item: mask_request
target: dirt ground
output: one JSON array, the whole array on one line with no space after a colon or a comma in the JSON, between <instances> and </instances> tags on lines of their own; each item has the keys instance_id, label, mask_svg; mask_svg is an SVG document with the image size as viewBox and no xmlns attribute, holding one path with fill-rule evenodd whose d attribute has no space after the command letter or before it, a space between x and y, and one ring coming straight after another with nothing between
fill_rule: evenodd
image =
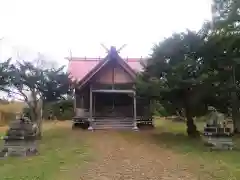
<instances>
[{"instance_id":1,"label":"dirt ground","mask_svg":"<svg viewBox=\"0 0 240 180\"><path fill-rule=\"evenodd\" d=\"M85 138L89 140L90 145L95 149L95 153L97 153L97 160L91 162L83 172L81 172L80 179L85 180L154 180L178 180L182 179L187 180L191 180L198 179L192 174L188 171L188 167L180 163L183 159L180 160L181 157L166 149L162 149L158 146L145 139L141 139L140 135L136 135L140 137L139 139L129 137L133 135L129 134L125 135L125 134L121 132L98 131L96 132L87 132L82 134ZM143 133L139 132L132 132L135 133Z\"/></svg>"}]
</instances>

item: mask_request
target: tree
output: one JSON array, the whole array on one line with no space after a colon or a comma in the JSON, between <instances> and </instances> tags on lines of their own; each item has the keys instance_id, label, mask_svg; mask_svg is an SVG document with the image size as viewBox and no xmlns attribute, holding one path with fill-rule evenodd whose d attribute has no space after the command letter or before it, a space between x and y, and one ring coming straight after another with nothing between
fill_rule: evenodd
<instances>
[{"instance_id":1,"label":"tree","mask_svg":"<svg viewBox=\"0 0 240 180\"><path fill-rule=\"evenodd\" d=\"M147 89L146 94L150 93L150 97L154 98L158 97L161 101L162 105L171 112L175 113L184 109L187 121L187 132L189 136L198 138L199 134L193 120L193 117L204 113L206 108L204 103L202 103L208 92L203 89L212 87L204 83L207 77L205 74L202 53L202 48L205 44L206 33L204 29L198 33L190 31L173 35L157 45L153 48L153 52L143 75L145 78L144 83L140 83ZM155 79L155 83L160 87L156 88L155 87L153 92L149 89L152 87L150 79Z\"/></svg>"},{"instance_id":2,"label":"tree","mask_svg":"<svg viewBox=\"0 0 240 180\"><path fill-rule=\"evenodd\" d=\"M70 91L69 87L68 74L63 71L63 67L56 69L52 69L44 68L38 65L34 64L34 62L17 61L17 63L11 65L11 73L10 84L12 89L10 94L16 95L20 95L23 99L28 105L30 110L31 118L32 121L36 122L39 128L39 135L41 136L42 117L41 112L42 106L46 102L51 101L55 101L61 98L65 95Z\"/></svg>"},{"instance_id":3,"label":"tree","mask_svg":"<svg viewBox=\"0 0 240 180\"><path fill-rule=\"evenodd\" d=\"M212 32L207 41L204 48L205 53L204 54L204 59L206 69L210 69L215 72L214 77L211 77L217 87L216 92L218 96L218 100L215 97L215 106L219 107L225 114L228 108L232 108L232 117L234 124L235 130L238 131L240 130L240 125L238 120L239 112L239 89L240 75L239 71L236 70L240 68L240 35L233 33L227 33L224 31L219 31L217 30ZM213 97L210 98L213 99Z\"/></svg>"},{"instance_id":4,"label":"tree","mask_svg":"<svg viewBox=\"0 0 240 180\"><path fill-rule=\"evenodd\" d=\"M232 110L232 120L233 118L235 132L240 132L240 121L238 121L239 113L239 80L239 72L236 70L240 68L239 64L240 64L239 56L240 58L240 1L236 0L214 0L212 11L213 13L213 32L211 36L208 41L208 48L215 49L215 53L211 52L212 58L210 59L211 65L215 65L210 67L211 68L217 69L219 75L217 75L223 79L219 85L226 96L227 95L229 99L227 103ZM229 91L231 93L225 93Z\"/></svg>"},{"instance_id":5,"label":"tree","mask_svg":"<svg viewBox=\"0 0 240 180\"><path fill-rule=\"evenodd\" d=\"M8 59L7 61L0 63L0 91L2 91L6 92L8 90L7 86L8 87L11 74L10 73L9 69L10 65L10 60L12 59Z\"/></svg>"},{"instance_id":6,"label":"tree","mask_svg":"<svg viewBox=\"0 0 240 180\"><path fill-rule=\"evenodd\" d=\"M214 29L216 29L231 32L238 32L239 34L240 26L240 1L238 0L214 0L213 2L212 9L213 19Z\"/></svg>"},{"instance_id":7,"label":"tree","mask_svg":"<svg viewBox=\"0 0 240 180\"><path fill-rule=\"evenodd\" d=\"M43 100L43 101L45 105L45 102L51 102L63 99L66 99L67 97L66 95L72 94L72 88L70 88L70 82L68 74L63 71L64 66L61 67L56 69L55 68L47 69L44 71L46 79L43 82L42 87L44 87L45 88L41 89Z\"/></svg>"}]
</instances>

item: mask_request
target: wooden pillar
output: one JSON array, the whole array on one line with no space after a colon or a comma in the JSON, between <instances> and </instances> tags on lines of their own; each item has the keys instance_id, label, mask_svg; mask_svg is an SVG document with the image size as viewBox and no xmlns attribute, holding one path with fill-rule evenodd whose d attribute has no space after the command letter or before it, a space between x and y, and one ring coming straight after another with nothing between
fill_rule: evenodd
<instances>
[{"instance_id":1,"label":"wooden pillar","mask_svg":"<svg viewBox=\"0 0 240 180\"><path fill-rule=\"evenodd\" d=\"M136 102L136 94L134 91L133 96L133 102L134 116L134 125L133 129L136 130L138 130L137 123L137 115Z\"/></svg>"},{"instance_id":2,"label":"wooden pillar","mask_svg":"<svg viewBox=\"0 0 240 180\"><path fill-rule=\"evenodd\" d=\"M90 104L89 102L90 105L89 110L89 122L90 124L88 129L91 130L93 130L92 124L93 118L92 114L93 110L92 112L93 106L93 102L92 91L92 87L90 84L90 96L89 100Z\"/></svg>"},{"instance_id":3,"label":"wooden pillar","mask_svg":"<svg viewBox=\"0 0 240 180\"><path fill-rule=\"evenodd\" d=\"M84 109L84 98L82 94L81 97L81 108Z\"/></svg>"},{"instance_id":4,"label":"wooden pillar","mask_svg":"<svg viewBox=\"0 0 240 180\"><path fill-rule=\"evenodd\" d=\"M73 99L74 113L76 117L76 90L74 88L73 95Z\"/></svg>"},{"instance_id":5,"label":"wooden pillar","mask_svg":"<svg viewBox=\"0 0 240 180\"><path fill-rule=\"evenodd\" d=\"M95 112L96 108L95 110L96 106L95 108L96 104L96 94L94 94L93 97L93 117L95 117Z\"/></svg>"},{"instance_id":6,"label":"wooden pillar","mask_svg":"<svg viewBox=\"0 0 240 180\"><path fill-rule=\"evenodd\" d=\"M89 98L90 96L90 102L89 113L91 120L92 118L92 113L93 101L92 92L92 88L90 85L90 94Z\"/></svg>"}]
</instances>

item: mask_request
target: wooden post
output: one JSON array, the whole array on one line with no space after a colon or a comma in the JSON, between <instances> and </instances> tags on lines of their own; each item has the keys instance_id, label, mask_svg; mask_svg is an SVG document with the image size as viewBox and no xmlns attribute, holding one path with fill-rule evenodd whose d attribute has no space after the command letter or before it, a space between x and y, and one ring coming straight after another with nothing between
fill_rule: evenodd
<instances>
[{"instance_id":1,"label":"wooden post","mask_svg":"<svg viewBox=\"0 0 240 180\"><path fill-rule=\"evenodd\" d=\"M89 124L90 122L88 130L93 130L92 123L93 120L92 115L92 111L93 113L92 109L93 105L92 107L93 102L92 93L92 87L90 84L90 96L89 100L90 100L89 115Z\"/></svg>"},{"instance_id":2,"label":"wooden post","mask_svg":"<svg viewBox=\"0 0 240 180\"><path fill-rule=\"evenodd\" d=\"M95 117L95 110L96 106L95 108L96 104L96 94L94 94L93 97L93 117Z\"/></svg>"},{"instance_id":3,"label":"wooden post","mask_svg":"<svg viewBox=\"0 0 240 180\"><path fill-rule=\"evenodd\" d=\"M137 123L137 117L136 104L136 94L134 90L133 97L133 102L134 116L134 125L133 129L136 130L138 130Z\"/></svg>"},{"instance_id":4,"label":"wooden post","mask_svg":"<svg viewBox=\"0 0 240 180\"><path fill-rule=\"evenodd\" d=\"M76 115L76 90L74 88L73 94L74 92L73 96L74 100L73 101L74 109L75 117Z\"/></svg>"},{"instance_id":5,"label":"wooden post","mask_svg":"<svg viewBox=\"0 0 240 180\"><path fill-rule=\"evenodd\" d=\"M81 97L81 108L84 109L84 98L82 94Z\"/></svg>"},{"instance_id":6,"label":"wooden post","mask_svg":"<svg viewBox=\"0 0 240 180\"><path fill-rule=\"evenodd\" d=\"M92 107L93 103L92 93L92 89L90 85L90 107L89 108L90 118L92 118L92 109L93 105Z\"/></svg>"},{"instance_id":7,"label":"wooden post","mask_svg":"<svg viewBox=\"0 0 240 180\"><path fill-rule=\"evenodd\" d=\"M116 88L114 87L115 81L115 66L113 64L112 71L112 89Z\"/></svg>"}]
</instances>

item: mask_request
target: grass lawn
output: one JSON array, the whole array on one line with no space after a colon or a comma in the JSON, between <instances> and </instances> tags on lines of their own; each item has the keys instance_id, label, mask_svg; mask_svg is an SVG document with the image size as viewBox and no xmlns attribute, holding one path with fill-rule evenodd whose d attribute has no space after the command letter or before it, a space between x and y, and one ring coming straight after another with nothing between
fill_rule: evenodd
<instances>
[{"instance_id":1,"label":"grass lawn","mask_svg":"<svg viewBox=\"0 0 240 180\"><path fill-rule=\"evenodd\" d=\"M0 180L62 180L79 179L80 170L85 169L85 162L92 161L91 144L88 144L88 138L95 138L96 142L102 141L102 137L96 136L79 131L72 131L70 127L70 123L60 122L62 123L44 123L44 129L45 129L43 138L40 142L40 155L26 158L9 158L4 160L0 160ZM186 169L200 179L207 180L236 180L240 179L240 160L239 151L235 150L231 151L216 151L210 152L207 146L206 148L201 140L191 139L186 136L186 127L185 123L179 122L174 122L170 120L156 119L156 130L144 133L140 131L139 133L133 132L122 132L117 136L119 141L123 137L129 142L134 141L131 137L136 138L142 144L149 143L150 146L142 146L143 150L146 147L145 151L151 147L152 141L158 146L167 150L177 156L176 164L186 165L190 169ZM109 147L116 141L113 136L111 142L104 132L98 132L106 138L106 143ZM239 149L240 146L240 137L235 137L234 141ZM197 123L199 130L203 130L203 123ZM156 157L160 159L163 152L166 152L160 150ZM119 149L119 145L115 143L115 147L111 147ZM0 129L0 135L4 134L4 131ZM117 154L115 158L120 158L121 154ZM113 162L115 165L122 162ZM143 154L143 151L139 151Z\"/></svg>"},{"instance_id":2,"label":"grass lawn","mask_svg":"<svg viewBox=\"0 0 240 180\"><path fill-rule=\"evenodd\" d=\"M6 132L0 132L0 137L2 137L5 133Z\"/></svg>"},{"instance_id":3,"label":"grass lawn","mask_svg":"<svg viewBox=\"0 0 240 180\"><path fill-rule=\"evenodd\" d=\"M23 158L8 158L0 161L0 179L3 180L50 180L69 179L69 175L75 174L74 172L78 171L81 166L85 161L89 159L89 149L82 138L79 136L79 132L72 131L70 127L59 126L55 126L49 129L50 125L48 125L49 130L45 130L43 138L40 142L40 155L31 157ZM0 134L4 134L1 131Z\"/></svg>"},{"instance_id":4,"label":"grass lawn","mask_svg":"<svg viewBox=\"0 0 240 180\"><path fill-rule=\"evenodd\" d=\"M221 179L225 180L229 179L233 180L234 179L240 179L240 158L238 150L229 151L216 151L210 152L208 147L205 147L202 141L200 140L191 139L186 136L186 127L185 123L179 122L175 122L168 120L160 119L156 120L157 132L152 135L155 141L160 144L166 148L170 149L175 152L183 154L189 160L196 163L201 164L201 168L198 169L198 173L203 173L210 174L213 179ZM239 150L240 144L240 137L235 137L234 140L235 145ZM203 123L197 123L199 130L203 130Z\"/></svg>"}]
</instances>

